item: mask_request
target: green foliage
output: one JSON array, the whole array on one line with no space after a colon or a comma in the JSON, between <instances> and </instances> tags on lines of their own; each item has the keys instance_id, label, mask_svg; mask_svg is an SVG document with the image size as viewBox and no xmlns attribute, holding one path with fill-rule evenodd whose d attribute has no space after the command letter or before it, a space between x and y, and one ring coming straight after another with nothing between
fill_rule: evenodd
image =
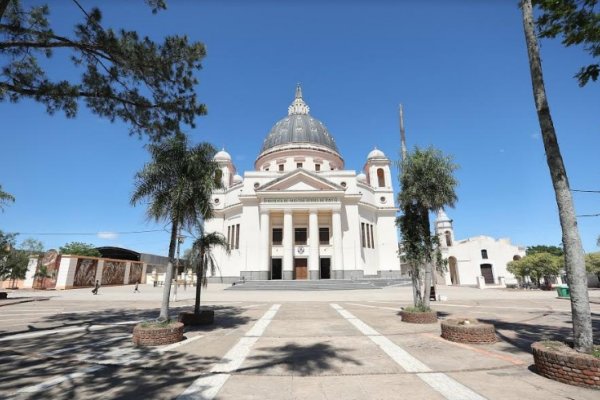
<instances>
[{"instance_id":1,"label":"green foliage","mask_svg":"<svg viewBox=\"0 0 600 400\"><path fill-rule=\"evenodd\" d=\"M44 104L49 115L61 110L69 118L76 117L81 101L94 113L111 121L121 120L129 125L131 134L148 135L151 140L157 140L181 131L182 125L195 126L195 117L206 114L206 107L198 102L195 87L198 82L194 74L201 69L201 62L205 55L205 46L200 42L189 42L187 36L167 36L162 43L156 43L147 37L140 37L136 31L106 29L102 27L102 12L97 8L92 8L89 12L75 8L75 12L82 12L82 21L75 25L72 34L55 32L50 25L50 8L46 5L35 5L24 9L18 0L11 0L5 10L0 9L0 57L4 61L0 73L0 101L18 102L22 99L31 99ZM43 65L46 59L53 57L55 48L61 50L57 55L71 61L75 67L81 70L81 77L67 80L49 76ZM164 0L146 0L154 12L166 8Z\"/></svg>"},{"instance_id":2,"label":"green foliage","mask_svg":"<svg viewBox=\"0 0 600 400\"><path fill-rule=\"evenodd\" d=\"M418 305L416 306L411 306L405 307L401 310L404 312L414 313L427 312L431 312L432 310L430 307L422 305Z\"/></svg>"},{"instance_id":3,"label":"green foliage","mask_svg":"<svg viewBox=\"0 0 600 400\"><path fill-rule=\"evenodd\" d=\"M211 197L213 190L221 187L220 183L215 182L214 177L219 166L213 159L216 152L215 148L206 142L190 147L186 135L177 135L164 141L149 146L152 159L135 177L135 189L130 202L135 205L145 199L149 200L147 214L149 218L158 221L169 221L189 230L195 226L198 221L211 217L213 212L212 208Z\"/></svg>"},{"instance_id":4,"label":"green foliage","mask_svg":"<svg viewBox=\"0 0 600 400\"><path fill-rule=\"evenodd\" d=\"M226 238L221 234L216 232L210 233L205 233L201 227L200 230L200 234L194 242L191 248L187 254L187 259L191 267L196 271L197 275L200 279L202 286L206 287L207 283L207 272L209 271L213 276L218 268L218 266L212 250L217 247L223 247L229 255L230 251Z\"/></svg>"},{"instance_id":5,"label":"green foliage","mask_svg":"<svg viewBox=\"0 0 600 400\"><path fill-rule=\"evenodd\" d=\"M0 280L3 280L10 276L11 270L6 261L9 255L10 255L14 248L16 240L15 239L17 234L11 233L5 233L0 230Z\"/></svg>"},{"instance_id":6,"label":"green foliage","mask_svg":"<svg viewBox=\"0 0 600 400\"><path fill-rule=\"evenodd\" d=\"M80 242L70 242L59 248L61 254L78 255L82 256L95 257L101 257L101 253L97 250L93 244L91 244Z\"/></svg>"},{"instance_id":7,"label":"green foliage","mask_svg":"<svg viewBox=\"0 0 600 400\"><path fill-rule=\"evenodd\" d=\"M29 261L29 257L27 253L19 250L13 249L6 258L4 262L8 271L8 273L6 277L14 281L25 278Z\"/></svg>"},{"instance_id":8,"label":"green foliage","mask_svg":"<svg viewBox=\"0 0 600 400\"><path fill-rule=\"evenodd\" d=\"M534 4L541 13L536 22L539 36L545 38L553 38L560 37L563 45L567 46L580 45L594 58L598 58L600 54L600 14L596 8L598 0L534 0ZM586 85L590 79L595 82L600 74L600 64L593 63L581 68L575 76L578 80L580 86Z\"/></svg>"},{"instance_id":9,"label":"green foliage","mask_svg":"<svg viewBox=\"0 0 600 400\"><path fill-rule=\"evenodd\" d=\"M516 276L522 279L529 277L534 282L539 285L541 279L545 277L550 277L558 275L564 266L564 258L547 252L528 254L520 260L512 261L507 264L507 270Z\"/></svg>"},{"instance_id":10,"label":"green foliage","mask_svg":"<svg viewBox=\"0 0 600 400\"><path fill-rule=\"evenodd\" d=\"M599 276L600 278L600 252L594 252L596 253L591 253L587 254L585 259L587 272L595 274Z\"/></svg>"},{"instance_id":11,"label":"green foliage","mask_svg":"<svg viewBox=\"0 0 600 400\"><path fill-rule=\"evenodd\" d=\"M20 249L30 254L31 255L36 254L40 254L44 252L44 246L42 242L36 239L32 238L28 238L23 241L20 246Z\"/></svg>"},{"instance_id":12,"label":"green foliage","mask_svg":"<svg viewBox=\"0 0 600 400\"><path fill-rule=\"evenodd\" d=\"M0 211L4 211L4 206L5 206L9 203L14 203L15 201L15 197L10 194L2 190L2 185L0 185ZM0 94L1 96L1 91Z\"/></svg>"},{"instance_id":13,"label":"green foliage","mask_svg":"<svg viewBox=\"0 0 600 400\"><path fill-rule=\"evenodd\" d=\"M539 253L549 253L556 256L563 256L564 252L561 246L536 245L534 246L529 246L526 250L526 255L529 255Z\"/></svg>"}]
</instances>

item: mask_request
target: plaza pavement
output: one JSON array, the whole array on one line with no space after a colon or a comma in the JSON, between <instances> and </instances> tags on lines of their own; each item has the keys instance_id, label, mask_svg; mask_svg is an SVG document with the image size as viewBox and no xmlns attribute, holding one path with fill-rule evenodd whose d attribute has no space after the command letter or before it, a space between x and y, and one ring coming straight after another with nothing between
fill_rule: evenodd
<instances>
[{"instance_id":1,"label":"plaza pavement","mask_svg":"<svg viewBox=\"0 0 600 400\"><path fill-rule=\"evenodd\" d=\"M495 323L500 341L492 345L466 345L451 343L440 338L439 325L414 325L402 323L398 314L400 307L411 304L411 287L391 287L378 290L317 292L227 291L224 285L211 285L203 294L203 305L216 311L215 326L186 331L186 340L175 345L156 348L135 348L131 343L131 330L136 321L157 317L162 289L141 285L139 293L133 294L133 286L101 288L99 296L93 296L88 289L61 291L15 291L9 297L36 301L13 304L0 302L0 398L85 399L346 399L599 399L600 392L558 383L539 376L533 370L529 346L532 341L549 338L570 338L570 302L556 298L555 292L438 287L438 293L448 297L448 301L432 303L444 318L457 316L472 317ZM172 314L191 308L195 289L179 287L177 301L172 303ZM596 339L600 328L600 290L590 290Z\"/></svg>"}]
</instances>

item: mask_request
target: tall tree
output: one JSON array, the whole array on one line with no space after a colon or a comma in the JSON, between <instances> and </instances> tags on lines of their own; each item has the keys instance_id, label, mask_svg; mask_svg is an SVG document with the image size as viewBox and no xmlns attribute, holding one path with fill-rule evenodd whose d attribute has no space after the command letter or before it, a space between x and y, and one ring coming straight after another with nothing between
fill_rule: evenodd
<instances>
[{"instance_id":1,"label":"tall tree","mask_svg":"<svg viewBox=\"0 0 600 400\"><path fill-rule=\"evenodd\" d=\"M212 145L203 143L190 147L186 136L179 134L162 142L149 145L151 160L141 171L136 174L135 190L131 198L131 203L135 206L143 200L148 199L147 218L157 221L168 221L171 226L171 230L168 255L169 259L166 274L160 314L158 319L163 321L169 319L169 302L177 235L180 228L190 230L207 215L211 214L211 195L214 189L221 187L221 182L214 179L219 169L218 165L213 159L216 151Z\"/></svg>"},{"instance_id":2,"label":"tall tree","mask_svg":"<svg viewBox=\"0 0 600 400\"><path fill-rule=\"evenodd\" d=\"M4 206L10 203L8 202L13 203L15 200L14 196L2 190L2 185L0 185L0 211L4 211Z\"/></svg>"},{"instance_id":3,"label":"tall tree","mask_svg":"<svg viewBox=\"0 0 600 400\"><path fill-rule=\"evenodd\" d=\"M577 221L565 166L563 162L546 95L538 43L535 33L531 0L521 0L524 30L527 47L534 98L548 165L555 193L562 233L562 242L565 255L565 266L570 287L572 316L574 336L574 346L577 351L591 353L593 346L593 342L591 316L587 286L587 277L583 249L577 225Z\"/></svg>"},{"instance_id":4,"label":"tall tree","mask_svg":"<svg viewBox=\"0 0 600 400\"><path fill-rule=\"evenodd\" d=\"M36 239L32 238L26 238L20 245L20 249L26 252L30 255L40 254L44 252L44 246L42 242Z\"/></svg>"},{"instance_id":5,"label":"tall tree","mask_svg":"<svg viewBox=\"0 0 600 400\"><path fill-rule=\"evenodd\" d=\"M403 214L397 221L402 233L402 241L405 257L411 267L415 299L415 306L429 307L429 296L433 273L433 266L442 266L441 254L439 253L437 236L431 233L429 213L447 207L453 207L457 200L455 190L458 183L453 174L458 167L450 157L443 155L441 151L431 148L423 150L417 148L407 154L401 166L400 184L401 188L398 198Z\"/></svg>"},{"instance_id":6,"label":"tall tree","mask_svg":"<svg viewBox=\"0 0 600 400\"><path fill-rule=\"evenodd\" d=\"M105 29L102 25L102 12L97 8L86 11L77 0L73 0L74 11L81 12L83 20L74 27L73 33L57 32L51 27L49 18L50 8L46 5L23 8L18 0L1 0L0 5L0 56L5 62L0 69L0 102L8 100L14 102L27 98L42 103L50 115L61 110L69 119L76 116L81 101L95 114L111 121L122 120L130 126L130 134L148 135L151 140L157 140L180 131L182 125L194 127L196 117L206 113L205 106L198 102L195 86L198 82L193 74L201 68L201 61L205 55L204 44L197 42L190 42L186 36L167 36L162 43L156 43L147 37L142 37L135 31ZM80 78L64 79L58 76L49 76L42 66L43 59L52 57L55 50L60 50L57 55L81 70ZM154 12L165 7L164 0L147 0Z\"/></svg>"},{"instance_id":7,"label":"tall tree","mask_svg":"<svg viewBox=\"0 0 600 400\"><path fill-rule=\"evenodd\" d=\"M59 248L61 254L78 255L82 256L95 257L101 257L101 253L97 250L93 244L91 244L80 242L69 242Z\"/></svg>"},{"instance_id":8,"label":"tall tree","mask_svg":"<svg viewBox=\"0 0 600 400\"><path fill-rule=\"evenodd\" d=\"M597 8L599 0L534 0L535 7L541 12L536 21L539 36L545 38L553 38L560 36L563 44L567 47L580 45L594 58L600 57L600 13ZM575 76L582 87L591 80L596 81L600 74L600 63L592 63L582 67Z\"/></svg>"},{"instance_id":9,"label":"tall tree","mask_svg":"<svg viewBox=\"0 0 600 400\"><path fill-rule=\"evenodd\" d=\"M536 245L534 246L528 246L526 250L526 254L529 255L539 253L549 253L553 255L562 257L564 254L563 248L559 246L547 245Z\"/></svg>"},{"instance_id":10,"label":"tall tree","mask_svg":"<svg viewBox=\"0 0 600 400\"><path fill-rule=\"evenodd\" d=\"M194 313L200 315L200 310L201 288L207 286L207 272L210 271L213 276L218 266L212 250L217 247L223 247L228 254L230 252L226 238L222 234L215 232L207 234L201 224L199 230L199 235L193 244L188 254L188 261L196 273L196 293Z\"/></svg>"}]
</instances>

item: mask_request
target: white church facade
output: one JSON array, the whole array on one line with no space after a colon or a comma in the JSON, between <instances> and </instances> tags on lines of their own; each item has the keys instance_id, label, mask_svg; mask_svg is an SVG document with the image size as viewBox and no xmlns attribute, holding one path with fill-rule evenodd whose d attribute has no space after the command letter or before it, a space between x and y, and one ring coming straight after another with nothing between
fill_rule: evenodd
<instances>
[{"instance_id":1,"label":"white church facade","mask_svg":"<svg viewBox=\"0 0 600 400\"><path fill-rule=\"evenodd\" d=\"M437 214L435 225L443 257L448 260L447 271L438 283L450 285L475 285L479 286L492 285L514 284L518 282L515 276L507 271L507 264L511 261L519 259L525 256L525 248L512 244L508 238L497 239L487 236L478 236L455 241L452 221L442 209Z\"/></svg>"},{"instance_id":2,"label":"white church facade","mask_svg":"<svg viewBox=\"0 0 600 400\"><path fill-rule=\"evenodd\" d=\"M395 206L390 161L382 151L375 149L368 154L362 173L345 169L344 161L333 138L323 123L311 116L299 85L287 116L276 122L265 139L252 171L244 172L243 177L237 174L231 156L223 150L214 155L219 165L224 188L212 194L215 217L205 222L205 232L219 232L227 238L231 254L215 248L215 257L221 271L210 280L229 282L240 279L253 280L284 280L355 279L366 277L400 277L400 267L397 253L398 243L395 222L397 210Z\"/></svg>"}]
</instances>

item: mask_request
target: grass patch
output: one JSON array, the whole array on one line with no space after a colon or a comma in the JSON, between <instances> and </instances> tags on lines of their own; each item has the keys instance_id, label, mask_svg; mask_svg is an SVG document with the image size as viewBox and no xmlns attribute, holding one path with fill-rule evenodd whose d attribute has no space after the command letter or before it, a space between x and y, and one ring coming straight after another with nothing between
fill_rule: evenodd
<instances>
[{"instance_id":1,"label":"grass patch","mask_svg":"<svg viewBox=\"0 0 600 400\"><path fill-rule=\"evenodd\" d=\"M429 307L427 307L423 305L420 305L416 306L411 306L403 308L404 313L405 312L414 313L428 312L432 312L433 310Z\"/></svg>"}]
</instances>

